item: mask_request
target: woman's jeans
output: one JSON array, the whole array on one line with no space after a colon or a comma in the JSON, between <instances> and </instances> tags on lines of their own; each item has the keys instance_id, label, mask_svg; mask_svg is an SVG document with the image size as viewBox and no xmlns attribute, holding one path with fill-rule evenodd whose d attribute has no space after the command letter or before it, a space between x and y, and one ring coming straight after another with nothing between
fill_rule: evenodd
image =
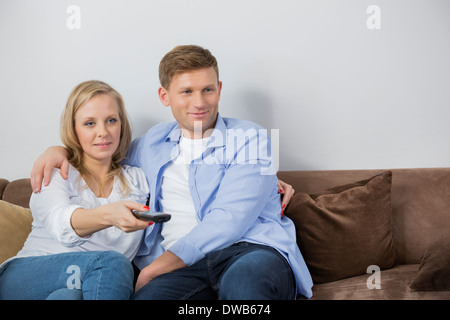
<instances>
[{"instance_id":1,"label":"woman's jeans","mask_svg":"<svg viewBox=\"0 0 450 320\"><path fill-rule=\"evenodd\" d=\"M290 266L285 258L276 250L268 246L261 245L244 242L240 242L227 248L209 253L202 259L193 265L158 276L134 294L132 299L141 300L170 300L187 299L191 300L198 299L206 300L210 299L231 300L280 300L295 299L296 293L295 280Z\"/></svg>"},{"instance_id":2,"label":"woman's jeans","mask_svg":"<svg viewBox=\"0 0 450 320\"><path fill-rule=\"evenodd\" d=\"M134 275L132 266L129 260L120 253L112 251L92 251L90 252L73 252L42 256L18 258L11 261L0 270L0 299L12 299L40 300L49 299L64 300L68 299L105 300L129 299L133 292L133 279Z\"/></svg>"}]
</instances>

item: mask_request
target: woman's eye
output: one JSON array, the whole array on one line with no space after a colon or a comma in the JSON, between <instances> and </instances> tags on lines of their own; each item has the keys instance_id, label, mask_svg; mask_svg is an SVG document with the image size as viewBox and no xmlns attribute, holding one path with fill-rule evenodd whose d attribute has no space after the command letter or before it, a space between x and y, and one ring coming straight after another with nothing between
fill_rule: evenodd
<instances>
[{"instance_id":1,"label":"woman's eye","mask_svg":"<svg viewBox=\"0 0 450 320\"><path fill-rule=\"evenodd\" d=\"M117 121L117 119L113 118L111 119L110 120L109 118L108 123L116 123Z\"/></svg>"},{"instance_id":2,"label":"woman's eye","mask_svg":"<svg viewBox=\"0 0 450 320\"><path fill-rule=\"evenodd\" d=\"M93 122L87 122L86 121L85 126L91 126L95 123Z\"/></svg>"}]
</instances>

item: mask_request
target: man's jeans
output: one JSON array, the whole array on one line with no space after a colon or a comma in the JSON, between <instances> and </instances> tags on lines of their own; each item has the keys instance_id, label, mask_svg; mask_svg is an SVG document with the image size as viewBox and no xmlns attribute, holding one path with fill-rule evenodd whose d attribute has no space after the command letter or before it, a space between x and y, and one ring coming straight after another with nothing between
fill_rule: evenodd
<instances>
[{"instance_id":1,"label":"man's jeans","mask_svg":"<svg viewBox=\"0 0 450 320\"><path fill-rule=\"evenodd\" d=\"M156 300L201 299L206 300L210 299L231 300L263 300L267 299L274 300L278 299L283 300L294 299L296 290L293 273L286 259L276 250L267 246L241 242L227 248L206 254L205 258L190 266L157 277L135 293L132 299L141 300Z\"/></svg>"},{"instance_id":2,"label":"man's jeans","mask_svg":"<svg viewBox=\"0 0 450 320\"><path fill-rule=\"evenodd\" d=\"M0 299L25 299L30 300L57 299L81 299L90 300L129 299L133 292L133 268L128 259L120 253L112 251L94 251L90 252L73 252L42 256L18 258L11 261L0 270Z\"/></svg>"}]
</instances>

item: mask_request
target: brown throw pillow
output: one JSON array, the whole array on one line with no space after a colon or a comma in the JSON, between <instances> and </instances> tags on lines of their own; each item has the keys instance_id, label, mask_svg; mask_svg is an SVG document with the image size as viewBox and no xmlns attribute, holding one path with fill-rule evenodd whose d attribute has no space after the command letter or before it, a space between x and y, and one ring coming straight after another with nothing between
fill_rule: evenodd
<instances>
[{"instance_id":1,"label":"brown throw pillow","mask_svg":"<svg viewBox=\"0 0 450 320\"><path fill-rule=\"evenodd\" d=\"M410 287L413 291L444 290L450 290L450 237L444 237L429 246L424 250L418 272Z\"/></svg>"},{"instance_id":2,"label":"brown throw pillow","mask_svg":"<svg viewBox=\"0 0 450 320\"><path fill-rule=\"evenodd\" d=\"M395 254L392 237L391 220L391 188L392 172L388 171L365 180L341 186L313 195L300 192L295 194L286 211L286 215L292 219L295 225L298 245L315 283L325 283L357 275L366 274L368 265L376 265L382 269L391 268L395 262Z\"/></svg>"}]
</instances>

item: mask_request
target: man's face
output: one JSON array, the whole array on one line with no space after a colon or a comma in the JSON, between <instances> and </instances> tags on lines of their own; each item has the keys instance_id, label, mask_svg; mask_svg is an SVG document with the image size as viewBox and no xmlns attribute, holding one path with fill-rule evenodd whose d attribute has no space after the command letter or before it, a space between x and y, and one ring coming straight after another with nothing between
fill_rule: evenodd
<instances>
[{"instance_id":1,"label":"man's face","mask_svg":"<svg viewBox=\"0 0 450 320\"><path fill-rule=\"evenodd\" d=\"M190 134L190 138L194 138L194 124L199 127L201 123L201 131L203 132L214 127L217 117L222 83L217 81L217 75L215 69L211 67L186 72L176 75L172 80L168 89L160 87L158 92L160 99L165 106L171 106L172 112L181 129L187 130ZM184 132L185 137L187 132ZM197 136L195 138L202 138Z\"/></svg>"}]
</instances>

